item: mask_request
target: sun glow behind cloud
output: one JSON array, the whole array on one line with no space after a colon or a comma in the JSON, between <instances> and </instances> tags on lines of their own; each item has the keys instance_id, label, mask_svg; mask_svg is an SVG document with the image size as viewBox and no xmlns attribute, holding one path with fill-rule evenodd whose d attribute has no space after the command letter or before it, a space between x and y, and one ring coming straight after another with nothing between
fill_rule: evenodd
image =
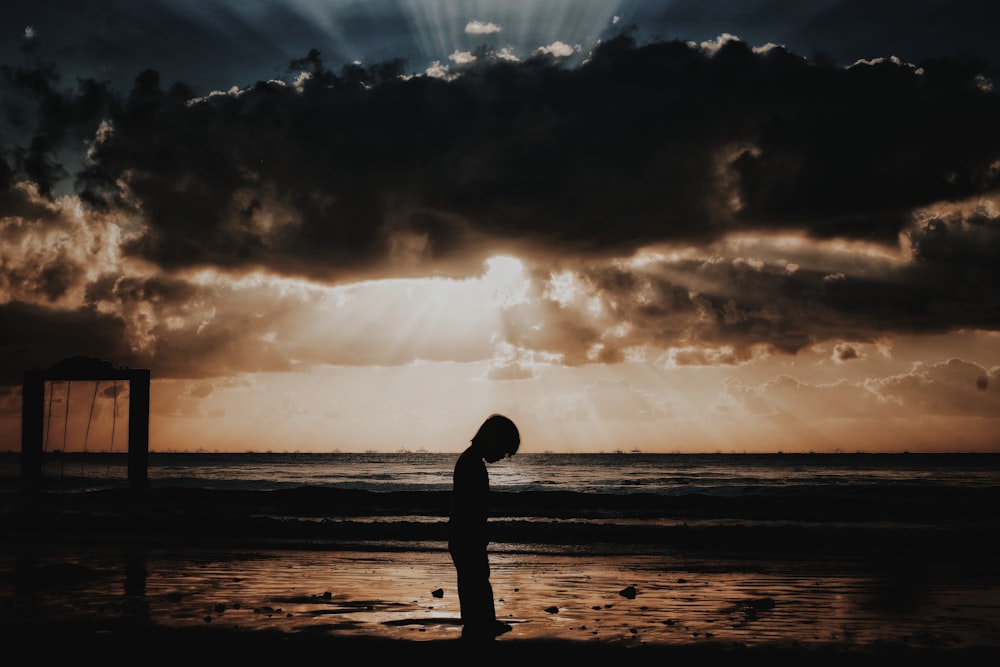
<instances>
[{"instance_id":1,"label":"sun glow behind cloud","mask_svg":"<svg viewBox=\"0 0 1000 667\"><path fill-rule=\"evenodd\" d=\"M235 316L244 322L244 334L254 334L261 345L260 354L280 353L296 360L297 369L319 364L350 365L367 364L396 365L428 360L467 362L492 358L496 343L495 332L502 328L503 310L526 303L529 283L520 260L509 257L488 258L480 275L462 279L439 277L376 280L333 286L327 286L303 280L279 277L259 272L234 278L212 271L200 271L189 277L204 293L205 307L190 313L190 318L172 327L208 331Z\"/></svg>"}]
</instances>

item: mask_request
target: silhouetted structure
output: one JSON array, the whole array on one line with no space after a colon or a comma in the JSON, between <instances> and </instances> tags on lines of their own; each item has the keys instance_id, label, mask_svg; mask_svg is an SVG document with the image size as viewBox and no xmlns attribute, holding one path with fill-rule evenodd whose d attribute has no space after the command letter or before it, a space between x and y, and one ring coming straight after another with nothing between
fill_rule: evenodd
<instances>
[{"instance_id":1,"label":"silhouetted structure","mask_svg":"<svg viewBox=\"0 0 1000 667\"><path fill-rule=\"evenodd\" d=\"M129 382L128 453L128 479L132 485L145 486L148 480L150 369L136 369L116 368L109 362L92 357L74 356L60 361L47 368L29 370L24 373L22 397L22 423L21 468L22 478L29 482L38 482L42 476L44 419L45 413L45 383L50 381L99 380L121 380Z\"/></svg>"}]
</instances>

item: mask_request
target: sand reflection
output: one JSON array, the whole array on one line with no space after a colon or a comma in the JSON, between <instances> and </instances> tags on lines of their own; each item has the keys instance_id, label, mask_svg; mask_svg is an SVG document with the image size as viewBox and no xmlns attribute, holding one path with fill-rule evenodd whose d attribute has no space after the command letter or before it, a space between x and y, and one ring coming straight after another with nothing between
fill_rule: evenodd
<instances>
[{"instance_id":1,"label":"sand reflection","mask_svg":"<svg viewBox=\"0 0 1000 667\"><path fill-rule=\"evenodd\" d=\"M593 557L521 553L511 550L495 555L493 577L498 617L515 625L502 641L539 638L611 642L680 644L717 642L751 646L775 644L865 646L882 643L924 647L959 647L1000 644L1000 590L995 586L925 576L902 583L864 572L815 571L810 563L702 563L660 555ZM97 549L71 553L52 548L2 557L6 575L0 583L5 615L62 620L131 620L168 626L211 625L219 627L415 639L450 639L461 634L453 568L445 550L357 552L315 550Z\"/></svg>"}]
</instances>

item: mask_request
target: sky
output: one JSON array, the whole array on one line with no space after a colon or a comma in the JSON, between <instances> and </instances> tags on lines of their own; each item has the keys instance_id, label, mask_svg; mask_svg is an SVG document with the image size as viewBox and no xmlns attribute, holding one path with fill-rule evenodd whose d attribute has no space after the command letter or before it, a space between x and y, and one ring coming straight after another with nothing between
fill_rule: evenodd
<instances>
[{"instance_id":1,"label":"sky","mask_svg":"<svg viewBox=\"0 0 1000 667\"><path fill-rule=\"evenodd\" d=\"M598 0L151 0L53 1L5 7L0 52L0 451L20 450L22 373L80 355L151 372L150 449L157 451L461 451L488 414L503 413L519 424L523 452L856 452L1000 452L1000 7L986 1ZM126 447L127 383L77 381L47 383L46 450L121 451Z\"/></svg>"}]
</instances>

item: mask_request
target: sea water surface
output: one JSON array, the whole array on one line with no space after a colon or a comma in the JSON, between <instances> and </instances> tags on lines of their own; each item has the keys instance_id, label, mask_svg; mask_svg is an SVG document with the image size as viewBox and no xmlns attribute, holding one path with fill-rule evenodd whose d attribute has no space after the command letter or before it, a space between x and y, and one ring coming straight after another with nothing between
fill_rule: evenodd
<instances>
[{"instance_id":1,"label":"sea water surface","mask_svg":"<svg viewBox=\"0 0 1000 667\"><path fill-rule=\"evenodd\" d=\"M955 489L1000 489L1000 454L845 454L685 454L609 453L599 454L523 453L488 466L492 489L505 492L538 492L553 491L594 494L654 494L672 496L698 494L713 496L826 494L847 495L864 488ZM457 453L400 452L386 453L153 453L149 455L148 476L151 486L256 491L309 487L380 492L449 491ZM95 453L47 454L42 476L49 482L79 489L112 486L127 482L126 454ZM20 474L17 454L0 455L0 481L7 487L16 484Z\"/></svg>"},{"instance_id":2,"label":"sea water surface","mask_svg":"<svg viewBox=\"0 0 1000 667\"><path fill-rule=\"evenodd\" d=\"M979 561L988 555L975 545L1000 528L1000 454L554 454L526 452L489 466L495 540L529 549L599 544L645 553L680 547L712 551L793 549L809 556L835 554L849 545L875 551L917 549L929 560L947 544L969 545ZM49 517L47 532L97 531L93 519L141 510L146 514L143 528L149 535L250 538L271 542L325 543L398 542L435 544L444 540L456 454L416 452L387 453L257 454L150 453L147 491L132 495L125 454L47 454L39 493L28 500L19 496L20 473L16 456L0 457L0 486L18 507ZM108 521L107 531L124 523Z\"/></svg>"},{"instance_id":3,"label":"sea water surface","mask_svg":"<svg viewBox=\"0 0 1000 667\"><path fill-rule=\"evenodd\" d=\"M776 641L843 645L1000 646L1000 577L993 543L1000 528L1000 454L551 454L524 452L489 467L493 499L491 566L502 614L519 621L515 636L684 643L706 638L748 646ZM447 520L455 453L398 452L387 454L150 454L147 488L131 488L123 454L48 454L40 489L24 491L17 456L0 456L0 487L7 502L0 514L0 596L17 602L0 609L2 622L24 618L114 620L137 605L145 622L386 636L453 637L458 610L447 546ZM637 599L621 597L629 585L639 587Z\"/></svg>"}]
</instances>

